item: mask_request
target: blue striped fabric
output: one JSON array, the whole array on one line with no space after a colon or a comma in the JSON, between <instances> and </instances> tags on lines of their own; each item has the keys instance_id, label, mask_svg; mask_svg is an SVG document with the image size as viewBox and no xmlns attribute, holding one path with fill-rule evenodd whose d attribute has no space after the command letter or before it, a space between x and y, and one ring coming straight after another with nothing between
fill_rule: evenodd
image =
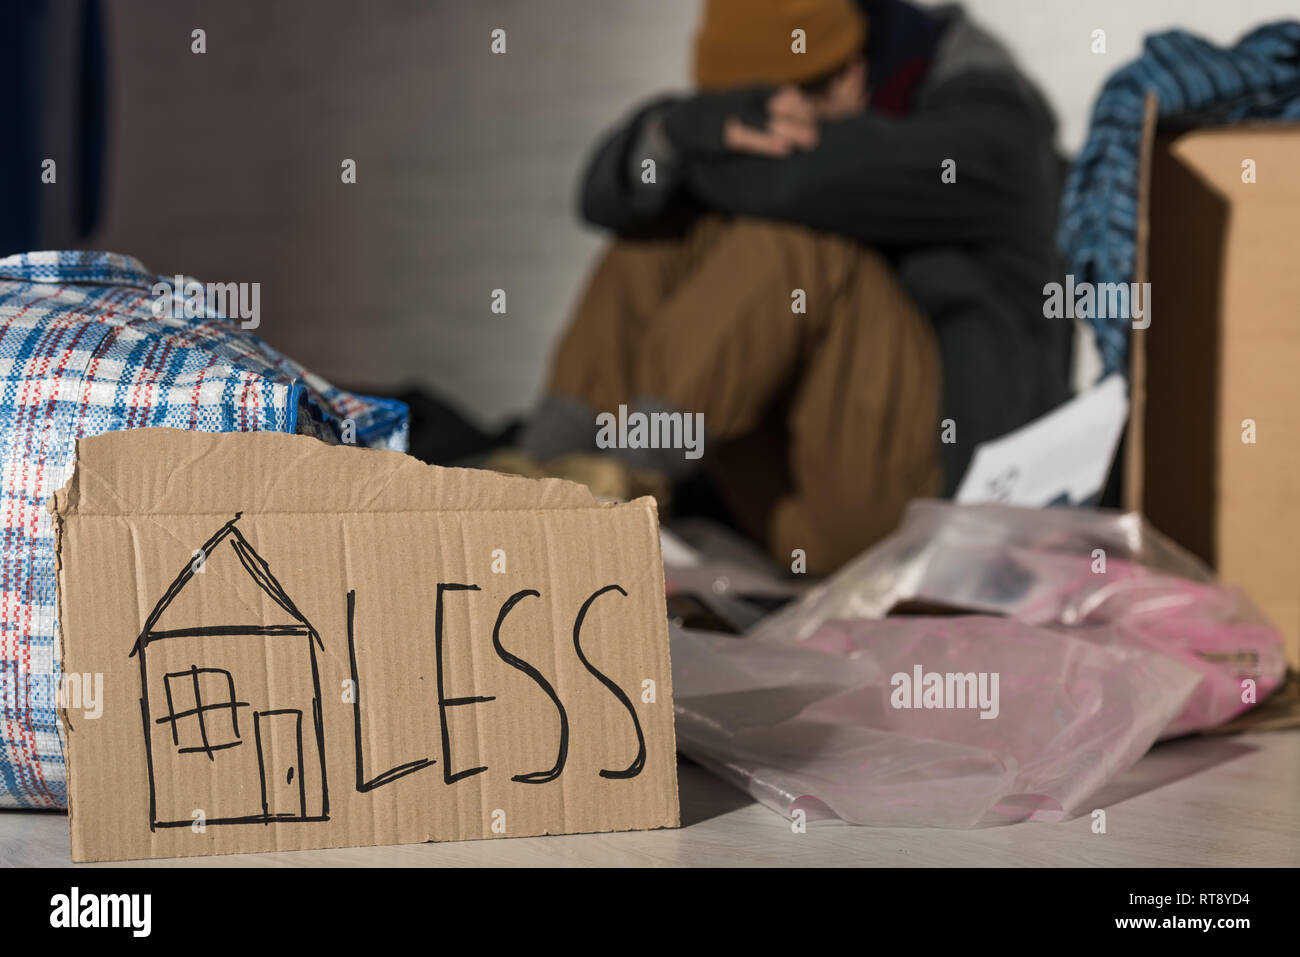
<instances>
[{"instance_id":1,"label":"blue striped fabric","mask_svg":"<svg viewBox=\"0 0 1300 957\"><path fill-rule=\"evenodd\" d=\"M403 403L354 395L330 386L204 305L197 318L166 318L155 315L153 285L160 279L131 257L95 252L39 252L0 258L0 581L0 807L60 808L66 806L65 774L55 696L59 679L53 531L45 504L72 474L77 437L119 429L160 426L207 431L306 431L336 442L350 419L358 444L405 450L408 414Z\"/></svg>"},{"instance_id":2,"label":"blue striped fabric","mask_svg":"<svg viewBox=\"0 0 1300 957\"><path fill-rule=\"evenodd\" d=\"M1139 151L1146 94L1157 94L1159 117L1199 125L1225 124L1247 119L1300 121L1300 22L1286 21L1259 27L1227 50L1179 30L1148 36L1141 57L1114 73L1105 83L1094 107L1088 137L1069 173L1063 195L1058 243L1076 283L1133 282L1139 181ZM1105 374L1127 370L1129 320L1119 317L1091 319Z\"/></svg>"}]
</instances>

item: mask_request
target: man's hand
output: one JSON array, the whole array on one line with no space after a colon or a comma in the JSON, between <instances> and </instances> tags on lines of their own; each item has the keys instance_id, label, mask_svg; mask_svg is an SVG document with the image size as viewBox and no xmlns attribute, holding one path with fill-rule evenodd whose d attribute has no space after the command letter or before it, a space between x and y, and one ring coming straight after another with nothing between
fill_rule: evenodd
<instances>
[{"instance_id":1,"label":"man's hand","mask_svg":"<svg viewBox=\"0 0 1300 957\"><path fill-rule=\"evenodd\" d=\"M811 149L818 143L818 126L813 101L796 87L788 86L775 90L767 85L734 90L700 93L672 107L663 117L663 127L670 143L684 153L702 155L736 151L777 158L787 156L796 149Z\"/></svg>"},{"instance_id":2,"label":"man's hand","mask_svg":"<svg viewBox=\"0 0 1300 957\"><path fill-rule=\"evenodd\" d=\"M766 127L759 128L745 124L740 117L728 116L723 125L723 141L726 149L772 157L784 157L796 149L812 149L817 145L819 133L818 123L812 100L796 87L788 86L779 89L766 100Z\"/></svg>"}]
</instances>

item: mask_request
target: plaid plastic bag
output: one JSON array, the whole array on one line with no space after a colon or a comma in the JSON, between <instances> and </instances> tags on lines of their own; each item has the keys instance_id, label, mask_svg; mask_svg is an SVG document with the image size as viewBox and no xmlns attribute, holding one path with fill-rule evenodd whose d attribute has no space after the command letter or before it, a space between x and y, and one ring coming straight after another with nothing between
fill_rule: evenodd
<instances>
[{"instance_id":1,"label":"plaid plastic bag","mask_svg":"<svg viewBox=\"0 0 1300 957\"><path fill-rule=\"evenodd\" d=\"M257 431L306 432L326 439L405 451L408 432L407 408L400 402L359 396L339 390L279 354L208 304L200 284L154 275L131 257L99 252L39 252L0 258L0 527L0 807L65 808L65 771L56 706L59 678L53 532L46 502L71 476L78 437L126 428L167 427L206 431Z\"/></svg>"}]
</instances>

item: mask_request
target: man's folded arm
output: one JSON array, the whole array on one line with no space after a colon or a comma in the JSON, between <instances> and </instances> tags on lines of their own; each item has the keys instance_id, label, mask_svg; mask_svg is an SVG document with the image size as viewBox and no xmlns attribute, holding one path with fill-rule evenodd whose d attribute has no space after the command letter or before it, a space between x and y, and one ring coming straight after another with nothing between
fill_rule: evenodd
<instances>
[{"instance_id":1,"label":"man's folded arm","mask_svg":"<svg viewBox=\"0 0 1300 957\"><path fill-rule=\"evenodd\" d=\"M730 214L783 220L848 236L873 244L902 245L939 241L946 243L980 242L1004 238L1023 209L1025 195L1034 191L1043 171L1035 168L1046 151L1031 148L1044 137L1031 108L1016 96L987 96L973 102L957 97L911 116L900 118L868 113L824 125L817 149L775 160L738 154L705 158L688 163L683 171L688 189L702 205Z\"/></svg>"},{"instance_id":2,"label":"man's folded arm","mask_svg":"<svg viewBox=\"0 0 1300 957\"><path fill-rule=\"evenodd\" d=\"M585 170L580 191L580 213L585 221L611 230L621 235L652 234L676 228L688 218L693 208L683 191L681 159L663 131L662 115L680 100L666 96L641 107L625 122L606 135L597 147ZM645 160L654 161L654 182L644 182Z\"/></svg>"}]
</instances>

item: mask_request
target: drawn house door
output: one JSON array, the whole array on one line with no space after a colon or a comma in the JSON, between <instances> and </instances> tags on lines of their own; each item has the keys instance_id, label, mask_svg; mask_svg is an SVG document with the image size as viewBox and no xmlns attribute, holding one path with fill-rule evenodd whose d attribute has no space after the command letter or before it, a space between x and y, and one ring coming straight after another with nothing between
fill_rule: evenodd
<instances>
[{"instance_id":1,"label":"drawn house door","mask_svg":"<svg viewBox=\"0 0 1300 957\"><path fill-rule=\"evenodd\" d=\"M303 767L302 713L298 710L263 711L256 715L256 737L260 774L263 812L270 818L306 818L306 799Z\"/></svg>"}]
</instances>

